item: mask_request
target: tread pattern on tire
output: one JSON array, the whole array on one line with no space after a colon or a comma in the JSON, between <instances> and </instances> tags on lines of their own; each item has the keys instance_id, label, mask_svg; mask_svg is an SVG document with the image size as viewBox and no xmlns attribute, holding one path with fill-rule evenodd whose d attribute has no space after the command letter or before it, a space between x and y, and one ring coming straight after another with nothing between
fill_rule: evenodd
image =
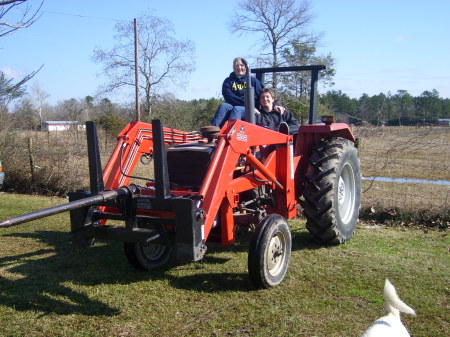
<instances>
[{"instance_id":1,"label":"tread pattern on tire","mask_svg":"<svg viewBox=\"0 0 450 337\"><path fill-rule=\"evenodd\" d=\"M331 138L320 141L313 151L310 157L308 169L306 175L303 198L300 202L307 221L306 228L320 241L331 244L338 244L348 241L353 233L355 228L349 234L343 233L340 229L336 219L335 188L334 188L338 173L338 165L344 153L349 151L354 153L348 154L355 157L356 164L354 168L355 177L358 189L356 198L357 206L353 227L356 225L360 204L360 175L359 160L357 156L357 151L352 141L342 138Z\"/></svg>"}]
</instances>

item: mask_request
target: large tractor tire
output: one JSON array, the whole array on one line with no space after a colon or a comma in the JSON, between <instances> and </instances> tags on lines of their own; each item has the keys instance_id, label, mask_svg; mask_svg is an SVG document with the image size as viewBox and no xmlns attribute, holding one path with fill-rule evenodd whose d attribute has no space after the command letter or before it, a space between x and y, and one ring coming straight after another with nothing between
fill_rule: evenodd
<instances>
[{"instance_id":1,"label":"large tractor tire","mask_svg":"<svg viewBox=\"0 0 450 337\"><path fill-rule=\"evenodd\" d=\"M290 230L286 219L280 215L276 214L271 214L261 220L256 231L253 234L249 247L248 264L248 268L250 279L254 286L258 288L268 288L276 286L282 282L287 272L292 243Z\"/></svg>"},{"instance_id":2,"label":"large tractor tire","mask_svg":"<svg viewBox=\"0 0 450 337\"><path fill-rule=\"evenodd\" d=\"M145 244L137 242L124 242L124 248L125 254L128 260L132 266L139 270L144 270L148 271L157 268L161 267L167 263L170 257L171 253L171 247L154 244Z\"/></svg>"},{"instance_id":3,"label":"large tractor tire","mask_svg":"<svg viewBox=\"0 0 450 337\"><path fill-rule=\"evenodd\" d=\"M361 179L360 164L354 143L346 139L340 138L330 138L322 141L314 148L310 157L303 196L305 200L301 201L303 212L307 219L306 227L319 241L329 244L337 244L347 242L354 233L359 214L361 193Z\"/></svg>"}]
</instances>

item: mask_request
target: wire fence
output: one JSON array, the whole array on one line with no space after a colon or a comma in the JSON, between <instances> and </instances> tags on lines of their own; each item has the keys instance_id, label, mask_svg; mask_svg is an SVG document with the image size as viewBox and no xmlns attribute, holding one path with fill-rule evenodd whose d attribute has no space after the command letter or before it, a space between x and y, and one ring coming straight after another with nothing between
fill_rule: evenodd
<instances>
[{"instance_id":1,"label":"wire fence","mask_svg":"<svg viewBox=\"0 0 450 337\"><path fill-rule=\"evenodd\" d=\"M426 127L355 127L353 131L359 139L359 153L363 177L367 177L362 183L363 194L362 201L362 209L368 214L384 215L389 218L399 217L403 216L405 222L416 220L431 222L442 222L438 225L448 226L450 212L450 127L428 126ZM388 178L383 181L379 177Z\"/></svg>"}]
</instances>

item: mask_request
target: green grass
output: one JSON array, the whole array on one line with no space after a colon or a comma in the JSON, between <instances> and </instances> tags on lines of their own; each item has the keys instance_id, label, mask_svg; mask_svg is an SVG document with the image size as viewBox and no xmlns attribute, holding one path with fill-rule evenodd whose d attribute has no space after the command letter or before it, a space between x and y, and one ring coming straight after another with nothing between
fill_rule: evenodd
<instances>
[{"instance_id":1,"label":"green grass","mask_svg":"<svg viewBox=\"0 0 450 337\"><path fill-rule=\"evenodd\" d=\"M326 247L314 243L301 220L291 221L293 237L293 249L288 274L281 286L268 290L254 290L247 276L247 245L245 241L233 247L209 246L204 262L181 265L172 260L167 268L149 273L135 271L128 263L123 253L122 244L118 242L99 243L89 249L75 250L70 243L68 214L62 214L15 227L0 229L0 336L300 336L360 336L370 323L383 314L383 285L386 277L391 280L401 298L417 311L417 316L402 315L403 322L413 336L446 336L450 330L449 301L449 245L448 232L434 230L404 229L359 225L355 236L346 245ZM0 197L0 218L62 203L65 199L13 195L2 193Z\"/></svg>"}]
</instances>

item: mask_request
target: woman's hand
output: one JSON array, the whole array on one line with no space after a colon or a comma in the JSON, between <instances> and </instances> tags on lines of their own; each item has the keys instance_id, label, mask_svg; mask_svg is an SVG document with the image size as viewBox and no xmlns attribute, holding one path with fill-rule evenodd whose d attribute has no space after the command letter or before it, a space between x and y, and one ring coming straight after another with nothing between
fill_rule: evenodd
<instances>
[{"instance_id":1,"label":"woman's hand","mask_svg":"<svg viewBox=\"0 0 450 337\"><path fill-rule=\"evenodd\" d=\"M281 114L279 115L283 115L286 109L285 108L285 107L277 105L275 107L274 105L274 110L278 111Z\"/></svg>"}]
</instances>

